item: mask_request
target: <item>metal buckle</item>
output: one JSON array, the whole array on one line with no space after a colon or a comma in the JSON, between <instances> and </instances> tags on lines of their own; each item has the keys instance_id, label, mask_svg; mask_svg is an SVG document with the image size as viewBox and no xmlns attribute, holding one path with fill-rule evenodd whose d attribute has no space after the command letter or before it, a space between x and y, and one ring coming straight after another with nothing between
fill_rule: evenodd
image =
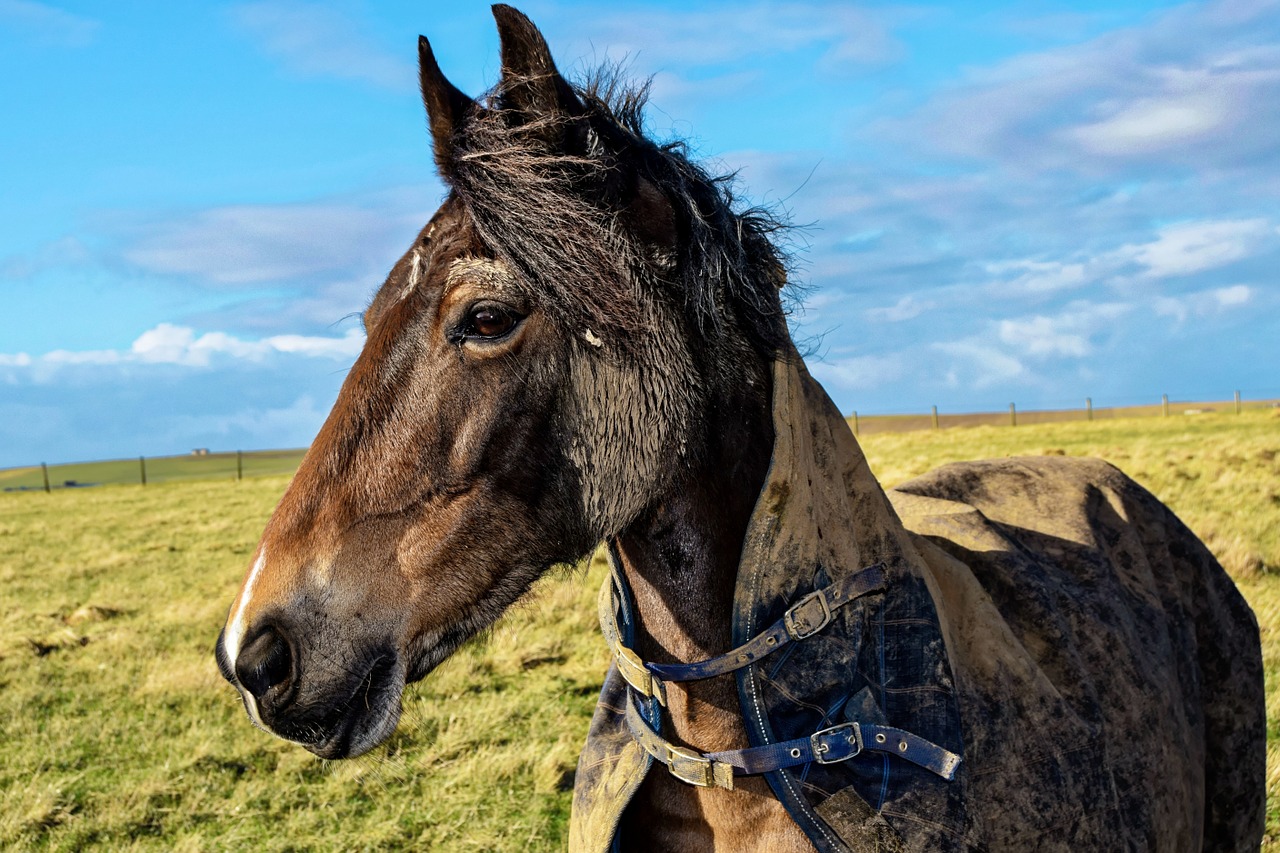
<instances>
[{"instance_id":1,"label":"metal buckle","mask_svg":"<svg viewBox=\"0 0 1280 853\"><path fill-rule=\"evenodd\" d=\"M832 614L824 589L808 594L784 613L784 625L789 635L795 640L803 640L822 630L830 623ZM814 626L809 626L806 620L803 626L798 626L796 616L799 611L816 600L819 604L822 614L820 622Z\"/></svg>"},{"instance_id":2,"label":"metal buckle","mask_svg":"<svg viewBox=\"0 0 1280 853\"><path fill-rule=\"evenodd\" d=\"M841 762L854 757L862 752L863 744L859 722L851 722L831 727L817 732L810 736L810 746L814 761L820 764L829 764ZM820 740L837 734L846 729L849 730L848 742L855 745L853 751L841 757L829 759L825 757L830 750L830 746Z\"/></svg>"},{"instance_id":3,"label":"metal buckle","mask_svg":"<svg viewBox=\"0 0 1280 853\"><path fill-rule=\"evenodd\" d=\"M665 688L661 680L655 677L647 668L641 658L630 649L619 644L616 648L616 661L619 673L630 686L646 697L652 696L656 698L661 705L666 706Z\"/></svg>"},{"instance_id":4,"label":"metal buckle","mask_svg":"<svg viewBox=\"0 0 1280 853\"><path fill-rule=\"evenodd\" d=\"M683 782L699 787L710 787L714 785L713 764L712 760L690 749L666 744L668 755L668 768L671 775Z\"/></svg>"}]
</instances>

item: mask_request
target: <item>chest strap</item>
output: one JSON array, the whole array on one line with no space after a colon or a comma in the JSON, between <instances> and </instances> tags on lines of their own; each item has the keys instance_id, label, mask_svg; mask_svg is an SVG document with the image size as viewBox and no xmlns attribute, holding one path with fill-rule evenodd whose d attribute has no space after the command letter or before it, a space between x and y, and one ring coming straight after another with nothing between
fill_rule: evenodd
<instances>
[{"instance_id":1,"label":"chest strap","mask_svg":"<svg viewBox=\"0 0 1280 853\"><path fill-rule=\"evenodd\" d=\"M761 746L706 754L672 744L660 736L642 716L635 703L634 695L628 692L626 721L633 738L651 757L667 766L670 773L682 781L700 787L717 787L732 790L734 776L755 775L809 763L830 764L851 759L865 751L885 753L913 763L951 781L961 761L960 756L913 734L893 727L850 722L823 729L809 736Z\"/></svg>"},{"instance_id":2,"label":"chest strap","mask_svg":"<svg viewBox=\"0 0 1280 853\"><path fill-rule=\"evenodd\" d=\"M742 668L796 640L802 640L820 631L830 623L833 612L858 597L884 588L885 572L883 564L874 564L838 582L811 593L789 608L780 619L745 643L721 655L690 664L659 664L644 661L623 642L618 620L612 577L606 577L599 596L598 604L601 629L621 676L634 689L644 696L656 698L662 705L666 705L665 681L682 682L709 678L730 673Z\"/></svg>"}]
</instances>

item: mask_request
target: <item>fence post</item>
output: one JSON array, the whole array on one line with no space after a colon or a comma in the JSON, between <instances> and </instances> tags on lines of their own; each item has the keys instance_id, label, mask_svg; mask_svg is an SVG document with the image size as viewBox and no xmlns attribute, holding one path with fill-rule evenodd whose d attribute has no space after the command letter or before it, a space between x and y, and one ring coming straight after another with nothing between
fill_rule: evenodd
<instances>
[{"instance_id":1,"label":"fence post","mask_svg":"<svg viewBox=\"0 0 1280 853\"><path fill-rule=\"evenodd\" d=\"M242 451L238 450L236 452L237 478L236 476L237 481L241 481L243 472L242 463Z\"/></svg>"},{"instance_id":2,"label":"fence post","mask_svg":"<svg viewBox=\"0 0 1280 853\"><path fill-rule=\"evenodd\" d=\"M1241 414L1242 410L1241 399L1241 392L1237 389L1234 394L1235 408L1235 414Z\"/></svg>"},{"instance_id":3,"label":"fence post","mask_svg":"<svg viewBox=\"0 0 1280 853\"><path fill-rule=\"evenodd\" d=\"M1169 406L1168 395L1165 393L1162 397L1162 413L1164 417L1169 417Z\"/></svg>"},{"instance_id":4,"label":"fence post","mask_svg":"<svg viewBox=\"0 0 1280 853\"><path fill-rule=\"evenodd\" d=\"M932 426L936 431L939 427L939 423L937 406L933 404L932 409Z\"/></svg>"},{"instance_id":5,"label":"fence post","mask_svg":"<svg viewBox=\"0 0 1280 853\"><path fill-rule=\"evenodd\" d=\"M858 414L855 409L852 413L853 429L854 434L856 437L859 433L859 427Z\"/></svg>"},{"instance_id":6,"label":"fence post","mask_svg":"<svg viewBox=\"0 0 1280 853\"><path fill-rule=\"evenodd\" d=\"M1093 410L1091 397L1086 397L1086 409L1087 421L1093 421Z\"/></svg>"},{"instance_id":7,"label":"fence post","mask_svg":"<svg viewBox=\"0 0 1280 853\"><path fill-rule=\"evenodd\" d=\"M1010 420L1010 426L1016 426L1017 422L1016 417L1016 409L1015 404L1011 402L1009 406Z\"/></svg>"},{"instance_id":8,"label":"fence post","mask_svg":"<svg viewBox=\"0 0 1280 853\"><path fill-rule=\"evenodd\" d=\"M51 493L51 489L47 465L44 461L41 465L44 489L47 493Z\"/></svg>"},{"instance_id":9,"label":"fence post","mask_svg":"<svg viewBox=\"0 0 1280 853\"><path fill-rule=\"evenodd\" d=\"M145 457L141 456L139 457L140 471L140 475L141 485L144 486L147 484Z\"/></svg>"}]
</instances>

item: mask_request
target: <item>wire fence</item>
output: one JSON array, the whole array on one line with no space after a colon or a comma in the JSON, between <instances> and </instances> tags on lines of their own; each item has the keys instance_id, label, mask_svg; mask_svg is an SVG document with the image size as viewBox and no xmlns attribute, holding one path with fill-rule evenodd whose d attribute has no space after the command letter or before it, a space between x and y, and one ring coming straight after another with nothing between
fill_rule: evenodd
<instances>
[{"instance_id":1,"label":"wire fence","mask_svg":"<svg viewBox=\"0 0 1280 853\"><path fill-rule=\"evenodd\" d=\"M136 484L141 486L181 481L229 479L294 474L305 452L305 448L284 450L213 452L198 450L190 454L28 466L0 469L0 489L7 492L48 492L104 485ZM1152 405L1096 407L1088 397L1079 408L1022 410L1010 403L1007 410L970 413L941 413L935 405L929 412L867 415L854 412L847 418L855 434L866 435L880 433L981 426L1006 427L1050 423L1148 417L1168 417L1221 413L1234 414L1280 407L1280 398L1243 399L1238 391L1232 400L1188 401L1171 399L1166 395Z\"/></svg>"},{"instance_id":2,"label":"wire fence","mask_svg":"<svg viewBox=\"0 0 1280 853\"><path fill-rule=\"evenodd\" d=\"M1240 414L1244 412L1280 407L1280 399L1244 399L1238 390L1232 400L1210 400L1204 401L1172 400L1164 394L1158 404L1096 407L1091 398L1085 398L1079 408L1042 409L1029 410L1018 409L1015 403L1009 403L1007 410L964 413L946 413L933 406L930 412L878 415L851 413L848 420L856 435L866 435L879 433L981 426L1013 426L1052 423L1150 417L1167 417L1219 413Z\"/></svg>"},{"instance_id":3,"label":"wire fence","mask_svg":"<svg viewBox=\"0 0 1280 853\"><path fill-rule=\"evenodd\" d=\"M212 453L199 451L179 456L164 456L68 463L55 465L41 464L0 470L0 487L5 491L48 491L106 485L132 484L143 485L192 480L240 479L270 475L293 474L302 458L305 448L248 452L238 451Z\"/></svg>"}]
</instances>

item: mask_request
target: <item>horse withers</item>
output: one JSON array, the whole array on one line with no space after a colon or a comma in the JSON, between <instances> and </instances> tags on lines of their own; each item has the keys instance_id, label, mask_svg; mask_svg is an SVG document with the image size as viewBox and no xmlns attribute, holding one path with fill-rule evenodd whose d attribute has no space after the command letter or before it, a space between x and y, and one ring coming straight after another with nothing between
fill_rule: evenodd
<instances>
[{"instance_id":1,"label":"horse withers","mask_svg":"<svg viewBox=\"0 0 1280 853\"><path fill-rule=\"evenodd\" d=\"M496 5L503 76L481 103L446 81L425 38L419 41L421 85L446 200L396 264L363 316L368 338L325 423L267 526L217 644L218 661L255 723L326 758L356 757L383 742L397 726L402 692L502 614L538 577L607 543L612 572L600 599L603 630L614 655L576 774L570 844L574 850L1232 850L1257 850L1264 820L1265 731L1259 634L1253 615L1215 559L1166 507L1113 467L1090 459L1012 459L947 466L885 494L840 415L790 344L781 298L786 266L771 238L780 225L764 211L737 209L727 185L689 160L680 144L655 144L642 133L643 92L605 74L574 87L558 72L540 32L517 10Z\"/></svg>"}]
</instances>

